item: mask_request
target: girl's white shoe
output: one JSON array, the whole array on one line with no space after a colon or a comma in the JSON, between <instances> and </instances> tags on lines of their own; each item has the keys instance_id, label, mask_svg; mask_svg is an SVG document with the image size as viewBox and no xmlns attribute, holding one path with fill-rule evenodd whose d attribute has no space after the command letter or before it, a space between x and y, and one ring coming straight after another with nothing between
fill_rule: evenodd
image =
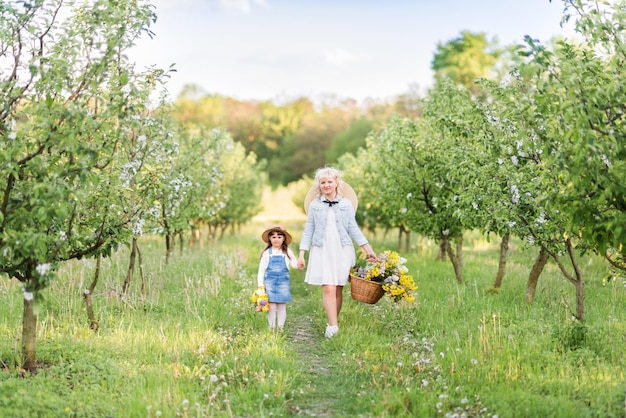
<instances>
[{"instance_id":1,"label":"girl's white shoe","mask_svg":"<svg viewBox=\"0 0 626 418\"><path fill-rule=\"evenodd\" d=\"M325 332L325 336L326 338L330 338L334 336L334 335L338 333L339 329L337 325L333 326L327 324L327 326Z\"/></svg>"}]
</instances>

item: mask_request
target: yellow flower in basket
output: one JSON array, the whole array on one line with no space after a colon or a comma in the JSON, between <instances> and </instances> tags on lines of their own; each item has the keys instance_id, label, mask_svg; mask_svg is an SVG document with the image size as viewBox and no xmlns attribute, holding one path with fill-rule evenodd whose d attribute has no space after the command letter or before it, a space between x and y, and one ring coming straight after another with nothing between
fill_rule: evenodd
<instances>
[{"instance_id":1,"label":"yellow flower in basket","mask_svg":"<svg viewBox=\"0 0 626 418\"><path fill-rule=\"evenodd\" d=\"M377 256L378 260L374 262L367 261L361 257L355 266L351 270L350 275L366 280L380 283L385 294L391 298L394 302L398 302L402 300L413 302L415 298L414 292L417 288L412 276L408 274L408 269L405 265L406 259L400 256L397 252L386 250L381 253Z\"/></svg>"}]
</instances>

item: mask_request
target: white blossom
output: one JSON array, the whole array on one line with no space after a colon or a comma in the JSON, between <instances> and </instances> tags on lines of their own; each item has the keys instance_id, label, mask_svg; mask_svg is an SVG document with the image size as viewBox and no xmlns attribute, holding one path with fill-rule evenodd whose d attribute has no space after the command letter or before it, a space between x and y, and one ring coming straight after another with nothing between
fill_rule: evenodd
<instances>
[{"instance_id":1,"label":"white blossom","mask_svg":"<svg viewBox=\"0 0 626 418\"><path fill-rule=\"evenodd\" d=\"M143 219L138 219L133 226L132 230L134 235L141 236L143 233L143 229L145 222L145 220Z\"/></svg>"},{"instance_id":2,"label":"white blossom","mask_svg":"<svg viewBox=\"0 0 626 418\"><path fill-rule=\"evenodd\" d=\"M520 200L520 195L518 187L516 185L512 185L510 189L511 189L511 202L516 205L519 204Z\"/></svg>"},{"instance_id":3,"label":"white blossom","mask_svg":"<svg viewBox=\"0 0 626 418\"><path fill-rule=\"evenodd\" d=\"M601 160L602 158L602 162L607 166L605 167L610 168L612 164L606 155L602 155Z\"/></svg>"},{"instance_id":4,"label":"white blossom","mask_svg":"<svg viewBox=\"0 0 626 418\"><path fill-rule=\"evenodd\" d=\"M23 292L23 296L25 301L32 301L34 298L34 294L32 292L28 292L24 290Z\"/></svg>"},{"instance_id":5,"label":"white blossom","mask_svg":"<svg viewBox=\"0 0 626 418\"><path fill-rule=\"evenodd\" d=\"M536 220L535 222L540 225L545 223L546 222L547 222L546 218L545 214L546 215L544 211L541 211L540 215Z\"/></svg>"},{"instance_id":6,"label":"white blossom","mask_svg":"<svg viewBox=\"0 0 626 418\"><path fill-rule=\"evenodd\" d=\"M48 263L44 263L46 264L38 264L36 268L36 271L42 276L48 273L51 267L52 266Z\"/></svg>"},{"instance_id":7,"label":"white blossom","mask_svg":"<svg viewBox=\"0 0 626 418\"><path fill-rule=\"evenodd\" d=\"M518 164L518 159L516 155L512 155L511 158L512 164L515 166L519 165Z\"/></svg>"}]
</instances>

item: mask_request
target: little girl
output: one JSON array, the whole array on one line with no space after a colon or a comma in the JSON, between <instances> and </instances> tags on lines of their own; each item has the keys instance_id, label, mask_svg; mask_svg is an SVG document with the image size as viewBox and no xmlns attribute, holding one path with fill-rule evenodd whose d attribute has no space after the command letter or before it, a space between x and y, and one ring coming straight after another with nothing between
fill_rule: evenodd
<instances>
[{"instance_id":1,"label":"little girl","mask_svg":"<svg viewBox=\"0 0 626 418\"><path fill-rule=\"evenodd\" d=\"M297 268L297 260L292 250L288 247L292 240L291 235L281 226L274 226L263 232L262 237L263 241L267 244L262 252L258 272L257 280L260 291L264 291L268 294L269 303L268 320L270 329L274 330L277 325L279 331L283 331L286 318L286 303L291 302L290 281L289 267Z\"/></svg>"}]
</instances>

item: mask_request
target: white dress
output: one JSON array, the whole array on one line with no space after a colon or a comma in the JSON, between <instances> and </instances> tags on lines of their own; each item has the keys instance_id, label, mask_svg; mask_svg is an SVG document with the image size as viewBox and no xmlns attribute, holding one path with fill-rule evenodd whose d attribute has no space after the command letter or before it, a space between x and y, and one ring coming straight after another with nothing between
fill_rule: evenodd
<instances>
[{"instance_id":1,"label":"white dress","mask_svg":"<svg viewBox=\"0 0 626 418\"><path fill-rule=\"evenodd\" d=\"M308 266L305 277L305 283L313 285L328 285L345 286L348 280L350 268L355 264L356 258L354 245L342 246L340 238L335 222L336 218L333 210L329 210L327 222L324 242L322 246L312 246L309 253Z\"/></svg>"}]
</instances>

